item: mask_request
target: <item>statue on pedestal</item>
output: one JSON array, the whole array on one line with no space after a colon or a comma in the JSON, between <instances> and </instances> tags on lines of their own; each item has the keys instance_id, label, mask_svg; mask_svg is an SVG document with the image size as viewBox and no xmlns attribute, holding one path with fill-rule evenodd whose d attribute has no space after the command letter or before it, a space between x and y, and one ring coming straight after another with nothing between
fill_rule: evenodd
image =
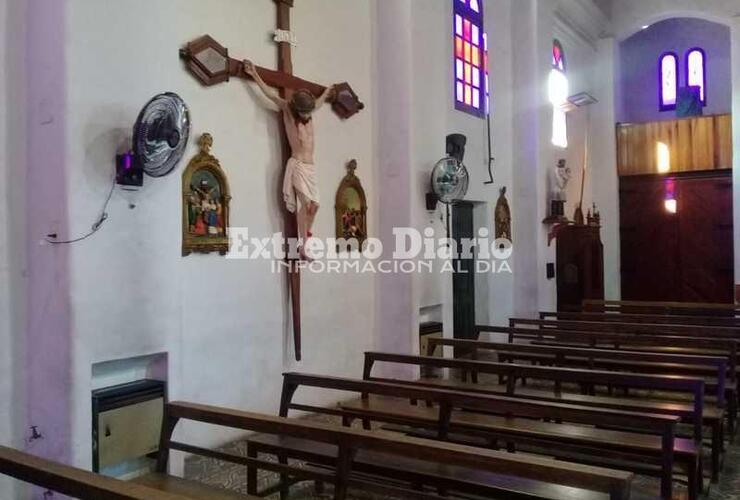
<instances>
[{"instance_id":1,"label":"statue on pedestal","mask_svg":"<svg viewBox=\"0 0 740 500\"><path fill-rule=\"evenodd\" d=\"M571 170L566 165L566 160L562 159L558 161L557 166L551 169L548 174L549 206L549 215L545 222L567 222L567 218L565 215L564 206L566 199L566 191L568 183L571 177Z\"/></svg>"}]
</instances>

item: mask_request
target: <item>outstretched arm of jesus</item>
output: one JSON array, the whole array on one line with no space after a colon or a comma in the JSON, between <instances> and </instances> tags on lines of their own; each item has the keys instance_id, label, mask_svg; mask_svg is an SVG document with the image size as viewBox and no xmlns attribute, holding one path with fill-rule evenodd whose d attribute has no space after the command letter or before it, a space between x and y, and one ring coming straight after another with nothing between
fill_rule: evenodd
<instances>
[{"instance_id":1,"label":"outstretched arm of jesus","mask_svg":"<svg viewBox=\"0 0 740 500\"><path fill-rule=\"evenodd\" d=\"M333 100L336 96L335 88L333 85L326 88L326 89L322 94L316 101L316 109L322 107L325 102Z\"/></svg>"},{"instance_id":2,"label":"outstretched arm of jesus","mask_svg":"<svg viewBox=\"0 0 740 500\"><path fill-rule=\"evenodd\" d=\"M275 91L266 84L257 71L254 65L251 61L245 60L243 64L244 64L245 73L255 80L265 97L277 105L280 110L286 109L286 101L279 96Z\"/></svg>"}]
</instances>

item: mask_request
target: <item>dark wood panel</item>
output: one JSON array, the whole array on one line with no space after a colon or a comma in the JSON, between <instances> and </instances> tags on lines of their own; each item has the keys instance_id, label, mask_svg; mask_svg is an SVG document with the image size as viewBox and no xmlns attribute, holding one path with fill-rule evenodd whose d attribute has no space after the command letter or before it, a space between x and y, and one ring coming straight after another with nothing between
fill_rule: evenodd
<instances>
[{"instance_id":1,"label":"dark wood panel","mask_svg":"<svg viewBox=\"0 0 740 500\"><path fill-rule=\"evenodd\" d=\"M733 301L734 257L731 171L711 173L695 173L670 176L633 176L620 178L620 208L622 296L623 300L710 302L728 303ZM666 179L674 179L678 211L674 215L665 209Z\"/></svg>"}]
</instances>

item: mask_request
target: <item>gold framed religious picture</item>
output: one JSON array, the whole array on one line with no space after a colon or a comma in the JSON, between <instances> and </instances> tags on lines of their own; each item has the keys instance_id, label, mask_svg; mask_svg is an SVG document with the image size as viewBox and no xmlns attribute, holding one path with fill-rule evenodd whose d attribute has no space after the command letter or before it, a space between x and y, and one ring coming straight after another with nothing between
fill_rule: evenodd
<instances>
[{"instance_id":1,"label":"gold framed religious picture","mask_svg":"<svg viewBox=\"0 0 740 500\"><path fill-rule=\"evenodd\" d=\"M183 173L182 184L183 207L182 238L182 255L186 256L192 253L205 253L218 252L224 256L229 250L228 228L229 224L229 210L231 198L228 181L217 159L210 152L214 141L210 134L204 133L199 140L200 152L192 159Z\"/></svg>"},{"instance_id":2,"label":"gold framed religious picture","mask_svg":"<svg viewBox=\"0 0 740 500\"><path fill-rule=\"evenodd\" d=\"M336 195L335 211L336 221L336 239L357 240L357 248L361 249L364 242L367 238L367 204L366 195L359 179L355 174L357 167L357 161L353 159L347 165L348 172L342 181ZM346 250L340 247L339 251Z\"/></svg>"}]
</instances>

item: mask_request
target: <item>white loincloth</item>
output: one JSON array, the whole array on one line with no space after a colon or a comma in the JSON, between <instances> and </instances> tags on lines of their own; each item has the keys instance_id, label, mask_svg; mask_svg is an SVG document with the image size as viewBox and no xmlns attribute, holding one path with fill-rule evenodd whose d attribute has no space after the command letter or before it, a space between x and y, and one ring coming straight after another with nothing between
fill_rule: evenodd
<instances>
[{"instance_id":1,"label":"white loincloth","mask_svg":"<svg viewBox=\"0 0 740 500\"><path fill-rule=\"evenodd\" d=\"M302 198L298 194L302 194L305 198L319 205L319 194L316 182L315 165L305 163L294 158L290 158L287 163L286 168L283 185L283 196L288 212L295 213Z\"/></svg>"}]
</instances>

